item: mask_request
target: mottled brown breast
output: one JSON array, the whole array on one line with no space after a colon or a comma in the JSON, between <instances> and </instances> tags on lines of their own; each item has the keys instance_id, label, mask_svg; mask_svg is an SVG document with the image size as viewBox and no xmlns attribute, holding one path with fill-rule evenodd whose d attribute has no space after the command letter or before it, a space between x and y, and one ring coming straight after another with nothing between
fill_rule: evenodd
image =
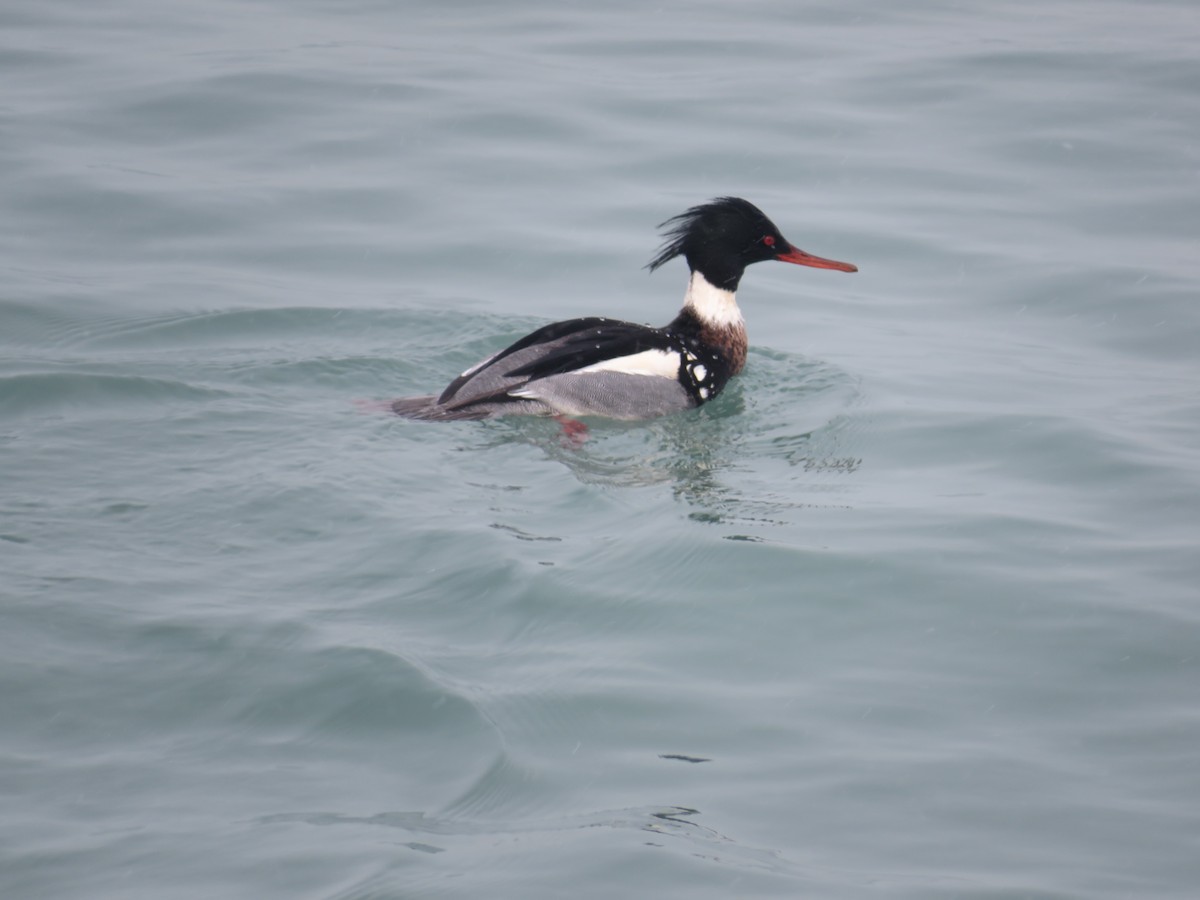
<instances>
[{"instance_id":1,"label":"mottled brown breast","mask_svg":"<svg viewBox=\"0 0 1200 900\"><path fill-rule=\"evenodd\" d=\"M701 327L700 338L703 343L718 349L728 362L730 369L730 375L736 375L744 368L748 349L748 337L744 325L725 326L706 325Z\"/></svg>"}]
</instances>

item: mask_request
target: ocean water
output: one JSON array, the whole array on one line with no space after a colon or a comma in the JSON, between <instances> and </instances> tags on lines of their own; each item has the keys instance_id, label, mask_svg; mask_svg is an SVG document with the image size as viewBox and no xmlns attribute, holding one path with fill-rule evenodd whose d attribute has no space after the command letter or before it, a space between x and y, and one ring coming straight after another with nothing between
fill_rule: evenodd
<instances>
[{"instance_id":1,"label":"ocean water","mask_svg":"<svg viewBox=\"0 0 1200 900\"><path fill-rule=\"evenodd\" d=\"M3 898L340 898L1195 898L1200 884L1200 13L1184 0L1009 3L526 3L8 2L0 12L0 888ZM725 193L755 201L798 247L860 265L857 275L764 264L748 270L739 295L753 342L748 368L714 404L647 424L596 423L578 448L542 419L437 425L390 419L373 402L438 389L469 364L546 321L597 313L661 325L676 313L687 273L680 261L648 276L658 221Z\"/></svg>"}]
</instances>

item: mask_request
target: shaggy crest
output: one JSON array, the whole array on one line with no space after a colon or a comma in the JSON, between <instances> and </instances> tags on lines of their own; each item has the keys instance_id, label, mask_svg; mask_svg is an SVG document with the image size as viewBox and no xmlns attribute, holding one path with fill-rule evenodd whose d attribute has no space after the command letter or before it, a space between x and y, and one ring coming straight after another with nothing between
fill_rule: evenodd
<instances>
[{"instance_id":1,"label":"shaggy crest","mask_svg":"<svg viewBox=\"0 0 1200 900\"><path fill-rule=\"evenodd\" d=\"M769 221L759 209L744 199L729 196L716 198L709 203L695 206L661 223L658 227L664 230L666 240L657 254L645 268L652 272L677 256L686 255L689 239L697 236L706 223L719 219L739 218L749 226L758 227L759 223L766 222L769 226Z\"/></svg>"}]
</instances>

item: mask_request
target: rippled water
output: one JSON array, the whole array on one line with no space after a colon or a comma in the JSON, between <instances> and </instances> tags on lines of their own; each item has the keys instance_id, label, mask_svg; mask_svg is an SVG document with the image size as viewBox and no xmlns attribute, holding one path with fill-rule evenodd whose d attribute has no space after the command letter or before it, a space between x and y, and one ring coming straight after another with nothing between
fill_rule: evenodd
<instances>
[{"instance_id":1,"label":"rippled water","mask_svg":"<svg viewBox=\"0 0 1200 900\"><path fill-rule=\"evenodd\" d=\"M1015 3L991 10L940 4L528 4L16 3L0 14L0 589L0 892L6 897L635 897L1192 898L1200 881L1199 457L1200 19L1186 2ZM469 364L549 320L596 313L661 324L673 317L685 285L681 262L647 276L657 222L720 193L751 198L802 248L859 264L856 276L781 266L752 267L740 294L753 340L748 370L704 410L639 425L595 422L583 447L565 445L552 421L436 425L391 420L374 401L438 389Z\"/></svg>"}]
</instances>

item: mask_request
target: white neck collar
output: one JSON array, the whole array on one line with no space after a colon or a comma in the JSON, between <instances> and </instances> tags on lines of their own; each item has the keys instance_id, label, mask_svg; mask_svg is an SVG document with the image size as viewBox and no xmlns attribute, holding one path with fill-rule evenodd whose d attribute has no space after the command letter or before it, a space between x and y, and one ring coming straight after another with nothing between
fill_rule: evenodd
<instances>
[{"instance_id":1,"label":"white neck collar","mask_svg":"<svg viewBox=\"0 0 1200 900\"><path fill-rule=\"evenodd\" d=\"M700 271L692 271L684 301L684 307L689 308L702 323L725 327L735 327L744 326L744 320L736 299L735 292L716 287L709 282Z\"/></svg>"}]
</instances>

